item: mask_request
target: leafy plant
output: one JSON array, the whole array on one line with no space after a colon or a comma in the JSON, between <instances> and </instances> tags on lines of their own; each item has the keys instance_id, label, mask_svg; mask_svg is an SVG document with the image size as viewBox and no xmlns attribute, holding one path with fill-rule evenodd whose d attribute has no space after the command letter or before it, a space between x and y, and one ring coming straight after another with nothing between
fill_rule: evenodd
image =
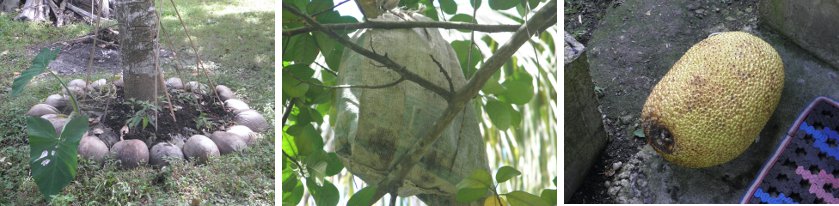
<instances>
[{"instance_id":1,"label":"leafy plant","mask_svg":"<svg viewBox=\"0 0 839 206\"><path fill-rule=\"evenodd\" d=\"M32 175L40 191L48 201L56 195L75 178L78 163L77 156L77 149L82 136L88 129L88 117L80 112L76 98L73 94L69 93L73 111L70 116L70 120L66 123L58 135L52 124L47 120L40 117L27 117L27 131L29 135L30 153L30 166L32 170ZM55 59L60 51L60 48L55 50L43 48L33 61L31 66L15 79L12 86L12 96L17 96L31 80L35 76L48 71L65 90L67 90L66 84L52 71L47 70L48 63Z\"/></svg>"},{"instance_id":2,"label":"leafy plant","mask_svg":"<svg viewBox=\"0 0 839 206\"><path fill-rule=\"evenodd\" d=\"M143 101L131 99L127 102L135 112L126 122L127 126L130 128L135 128L139 125L144 129L150 124L156 127L157 123L157 115L160 110L160 107L148 101Z\"/></svg>"},{"instance_id":3,"label":"leafy plant","mask_svg":"<svg viewBox=\"0 0 839 206\"><path fill-rule=\"evenodd\" d=\"M199 116L195 118L196 128L199 129L208 129L208 130L216 126L217 124L216 122L211 119L213 118L208 117L206 113L202 112L200 112Z\"/></svg>"},{"instance_id":4,"label":"leafy plant","mask_svg":"<svg viewBox=\"0 0 839 206\"><path fill-rule=\"evenodd\" d=\"M496 173L494 182L489 173L484 170L476 170L468 177L463 179L457 186L456 200L463 203L476 201L482 198L486 198L483 205L520 205L547 206L556 204L556 189L544 189L539 196L522 191L515 191L503 194L499 194L496 186L522 174L515 168L508 166L503 166ZM492 192L492 196L488 196L488 191Z\"/></svg>"}]
</instances>

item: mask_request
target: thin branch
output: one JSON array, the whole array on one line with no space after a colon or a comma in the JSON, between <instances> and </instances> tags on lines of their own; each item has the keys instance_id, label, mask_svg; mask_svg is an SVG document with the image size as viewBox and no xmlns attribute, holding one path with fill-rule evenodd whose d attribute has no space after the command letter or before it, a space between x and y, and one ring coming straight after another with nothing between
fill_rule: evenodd
<instances>
[{"instance_id":1,"label":"thin branch","mask_svg":"<svg viewBox=\"0 0 839 206\"><path fill-rule=\"evenodd\" d=\"M434 63L437 65L441 73L443 73L444 76L448 82L450 91L453 93L455 92L454 89L453 85L452 80L445 69L443 67L439 61L435 59L433 55L429 55Z\"/></svg>"},{"instance_id":2,"label":"thin branch","mask_svg":"<svg viewBox=\"0 0 839 206\"><path fill-rule=\"evenodd\" d=\"M513 32L517 30L520 25L490 25L459 22L447 22L425 21L403 22L398 22L374 20L370 20L360 23L346 23L322 24L323 27L333 30L353 30L370 28L381 29L394 29L417 28L433 28L452 29L469 30L483 32ZM283 36L291 36L319 30L313 26L307 26L303 27L284 30L283 32Z\"/></svg>"},{"instance_id":3,"label":"thin branch","mask_svg":"<svg viewBox=\"0 0 839 206\"><path fill-rule=\"evenodd\" d=\"M315 64L319 66L326 71L335 76L338 76L337 72L317 62L314 62Z\"/></svg>"},{"instance_id":4,"label":"thin branch","mask_svg":"<svg viewBox=\"0 0 839 206\"><path fill-rule=\"evenodd\" d=\"M406 79L402 76L398 79L393 82L380 85L337 85L333 86L321 84L320 83L310 82L302 80L297 77L292 75L292 77L303 83L326 88L335 89L345 89L349 88L350 89L354 88L371 89L378 89L390 87L394 86L399 83L405 80Z\"/></svg>"},{"instance_id":5,"label":"thin branch","mask_svg":"<svg viewBox=\"0 0 839 206\"><path fill-rule=\"evenodd\" d=\"M385 193L399 187L408 173L419 161L427 152L431 145L437 140L459 112L464 108L468 101L472 99L489 79L493 73L497 72L504 63L509 60L514 53L531 37L530 34L536 33L537 29L546 28L556 24L556 10L557 12L556 0L552 0L537 12L521 27L516 31L507 43L497 49L495 53L483 64L472 79L461 89L455 94L441 117L436 120L434 124L422 138L409 148L405 155L396 160L394 166L390 168L390 172L387 177L378 183L379 189L373 197L373 200L381 199Z\"/></svg>"},{"instance_id":6,"label":"thin branch","mask_svg":"<svg viewBox=\"0 0 839 206\"><path fill-rule=\"evenodd\" d=\"M406 67L399 64L386 57L373 52L362 47L352 42L346 37L340 35L334 31L323 26L313 19L285 2L282 2L282 8L304 19L310 25L320 31L323 32L343 45L364 56L373 60L402 75L405 79L416 83L422 87L427 89L441 96L447 100L451 99L452 93L437 85L406 69Z\"/></svg>"},{"instance_id":7,"label":"thin branch","mask_svg":"<svg viewBox=\"0 0 839 206\"><path fill-rule=\"evenodd\" d=\"M351 0L345 0L335 5L328 9L326 9L322 11L316 13L311 15L314 17L318 16L322 14L333 10L339 6L350 1Z\"/></svg>"},{"instance_id":8,"label":"thin branch","mask_svg":"<svg viewBox=\"0 0 839 206\"><path fill-rule=\"evenodd\" d=\"M282 119L282 123L281 127L284 127L286 122L286 121L290 115L291 111L293 108L295 100L295 98L291 98L293 99L290 99L288 104L285 109Z\"/></svg>"}]
</instances>

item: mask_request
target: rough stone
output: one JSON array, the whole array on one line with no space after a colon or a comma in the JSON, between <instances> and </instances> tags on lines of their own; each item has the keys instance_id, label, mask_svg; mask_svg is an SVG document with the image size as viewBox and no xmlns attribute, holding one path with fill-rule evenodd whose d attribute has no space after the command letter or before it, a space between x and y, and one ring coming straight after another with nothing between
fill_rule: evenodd
<instances>
[{"instance_id":1,"label":"rough stone","mask_svg":"<svg viewBox=\"0 0 839 206\"><path fill-rule=\"evenodd\" d=\"M576 101L566 101L564 144L565 151L564 168L564 176L565 202L569 200L578 187L582 184L585 177L588 172L605 146L607 139L600 113L597 108L598 103L589 71L587 60L587 53L583 53L578 59L565 67L565 99L572 99Z\"/></svg>"},{"instance_id":2,"label":"rough stone","mask_svg":"<svg viewBox=\"0 0 839 206\"><path fill-rule=\"evenodd\" d=\"M74 95L77 99L81 98L85 96L85 92L84 87L68 86L67 88L63 90L64 97L65 96L69 96L70 94Z\"/></svg>"},{"instance_id":3,"label":"rough stone","mask_svg":"<svg viewBox=\"0 0 839 206\"><path fill-rule=\"evenodd\" d=\"M830 64L835 68L839 68L839 34L839 1L799 1L777 0L761 0L759 3L758 12L763 22L776 29L802 47Z\"/></svg>"}]
</instances>

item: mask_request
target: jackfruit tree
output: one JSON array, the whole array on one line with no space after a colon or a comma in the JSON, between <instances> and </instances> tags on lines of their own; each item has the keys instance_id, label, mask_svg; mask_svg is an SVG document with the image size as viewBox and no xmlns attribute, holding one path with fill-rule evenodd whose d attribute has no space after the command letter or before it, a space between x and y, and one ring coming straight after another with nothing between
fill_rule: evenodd
<instances>
[{"instance_id":1,"label":"jackfruit tree","mask_svg":"<svg viewBox=\"0 0 839 206\"><path fill-rule=\"evenodd\" d=\"M512 204L548 205L556 203L556 155L555 151L556 95L554 88L557 65L553 38L556 34L556 1L463 1L458 3L453 0L434 1L418 0L360 0L335 4L328 0L283 1L282 38L283 117L282 160L283 204L295 205L312 201L319 205L369 205L379 201L395 203L402 196L401 204L454 205Z\"/></svg>"}]
</instances>

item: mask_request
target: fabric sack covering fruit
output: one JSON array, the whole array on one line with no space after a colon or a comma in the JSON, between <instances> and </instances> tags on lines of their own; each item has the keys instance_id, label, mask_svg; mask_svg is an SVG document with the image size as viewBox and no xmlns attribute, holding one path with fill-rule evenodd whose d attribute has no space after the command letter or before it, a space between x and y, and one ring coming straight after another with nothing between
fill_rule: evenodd
<instances>
[{"instance_id":1,"label":"fabric sack covering fruit","mask_svg":"<svg viewBox=\"0 0 839 206\"><path fill-rule=\"evenodd\" d=\"M773 47L761 39L745 32L724 32L712 35L691 47L656 85L647 99L641 115L642 126L648 142L663 158L675 164L691 168L701 168L715 166L729 161L739 156L753 143L774 111L779 101L784 83L784 66L780 57Z\"/></svg>"},{"instance_id":2,"label":"fabric sack covering fruit","mask_svg":"<svg viewBox=\"0 0 839 206\"><path fill-rule=\"evenodd\" d=\"M443 97L410 81L403 81L393 86L376 89L351 88L337 90L336 109L333 146L342 162L349 171L369 184L377 184L387 176L389 166L406 155L414 154L404 154L426 134L448 105ZM488 170L485 145L479 131L474 109L468 105L448 127L416 166L412 168L398 192L398 196L417 196L428 205L455 205L456 184L477 169ZM417 28L413 29L364 29L352 37L355 43L367 49L386 56L427 80L443 88L450 88L445 76L449 74L455 91L467 84L455 52L447 40L443 39L438 30L433 28ZM345 47L338 78L338 85L381 85L392 83L401 77L398 73L383 67L377 62ZM381 21L433 21L419 14L395 11L386 13L377 19ZM442 73L432 59L432 55L440 62L447 74Z\"/></svg>"}]
</instances>

